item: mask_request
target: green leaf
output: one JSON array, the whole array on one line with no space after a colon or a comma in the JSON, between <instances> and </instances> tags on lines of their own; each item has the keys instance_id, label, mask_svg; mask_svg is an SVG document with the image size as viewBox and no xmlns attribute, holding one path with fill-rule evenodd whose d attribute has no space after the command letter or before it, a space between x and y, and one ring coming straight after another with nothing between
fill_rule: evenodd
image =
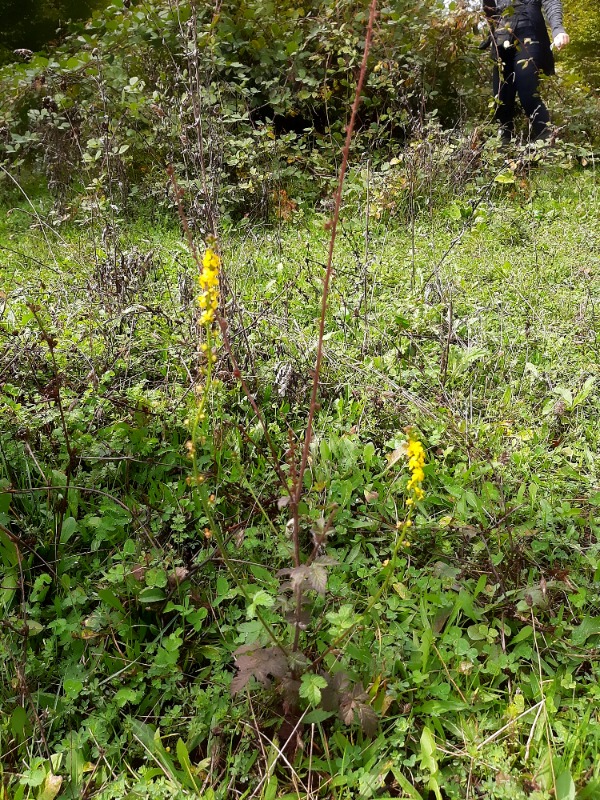
<instances>
[{"instance_id":1,"label":"green leaf","mask_svg":"<svg viewBox=\"0 0 600 800\"><path fill-rule=\"evenodd\" d=\"M596 635L600 634L600 617L584 617L580 625L575 628L572 633L572 640L575 645L579 646L583 645L590 636Z\"/></svg>"},{"instance_id":2,"label":"green leaf","mask_svg":"<svg viewBox=\"0 0 600 800\"><path fill-rule=\"evenodd\" d=\"M198 792L200 791L200 787L197 782L192 770L192 766L186 746L181 738L177 740L176 748L176 752L180 765L184 770L187 780L188 787L193 791Z\"/></svg>"},{"instance_id":3,"label":"green leaf","mask_svg":"<svg viewBox=\"0 0 600 800\"><path fill-rule=\"evenodd\" d=\"M45 779L47 773L43 766L40 765L34 769L26 771L23 775L20 781L23 784L32 787L41 786Z\"/></svg>"},{"instance_id":4,"label":"green leaf","mask_svg":"<svg viewBox=\"0 0 600 800\"><path fill-rule=\"evenodd\" d=\"M120 601L112 591L108 589L99 589L98 592L98 597L107 605L116 610L125 613L125 609Z\"/></svg>"},{"instance_id":5,"label":"green leaf","mask_svg":"<svg viewBox=\"0 0 600 800\"><path fill-rule=\"evenodd\" d=\"M406 796L412 800L423 800L422 796L409 781L396 767L392 767L392 772L395 779Z\"/></svg>"},{"instance_id":6,"label":"green leaf","mask_svg":"<svg viewBox=\"0 0 600 800\"><path fill-rule=\"evenodd\" d=\"M275 598L264 590L260 589L253 595L251 604L247 607L247 615L250 619L255 617L257 613L256 609L261 607L268 608L272 607L275 603Z\"/></svg>"},{"instance_id":7,"label":"green leaf","mask_svg":"<svg viewBox=\"0 0 600 800\"><path fill-rule=\"evenodd\" d=\"M320 708L315 708L303 717L303 722L307 724L317 724L322 722L330 718L335 714L331 711L326 711Z\"/></svg>"},{"instance_id":8,"label":"green leaf","mask_svg":"<svg viewBox=\"0 0 600 800\"><path fill-rule=\"evenodd\" d=\"M454 221L460 221L462 217L461 208L455 202L448 207L447 212L449 218Z\"/></svg>"},{"instance_id":9,"label":"green leaf","mask_svg":"<svg viewBox=\"0 0 600 800\"><path fill-rule=\"evenodd\" d=\"M76 698L81 692L83 688L83 682L77 679L65 679L63 682L63 687L65 694L69 697Z\"/></svg>"},{"instance_id":10,"label":"green leaf","mask_svg":"<svg viewBox=\"0 0 600 800\"><path fill-rule=\"evenodd\" d=\"M186 622L191 625L193 629L197 632L201 629L203 621L207 618L208 614L208 610L203 607L190 612L185 615Z\"/></svg>"},{"instance_id":11,"label":"green leaf","mask_svg":"<svg viewBox=\"0 0 600 800\"><path fill-rule=\"evenodd\" d=\"M60 543L65 544L78 530L78 526L77 522L74 517L67 517L63 522L60 537Z\"/></svg>"},{"instance_id":12,"label":"green leaf","mask_svg":"<svg viewBox=\"0 0 600 800\"><path fill-rule=\"evenodd\" d=\"M7 492L0 492L0 514L5 514L8 512L12 499L12 495ZM0 489L5 488L5 481L0 481Z\"/></svg>"},{"instance_id":13,"label":"green leaf","mask_svg":"<svg viewBox=\"0 0 600 800\"><path fill-rule=\"evenodd\" d=\"M300 696L307 700L311 706L317 706L321 700L321 690L327 687L327 680L322 676L312 673L306 673L301 676L301 685L299 691Z\"/></svg>"},{"instance_id":14,"label":"green leaf","mask_svg":"<svg viewBox=\"0 0 600 800\"><path fill-rule=\"evenodd\" d=\"M125 687L117 691L114 697L114 700L117 706L121 708L130 702L136 702L138 699L138 694L133 689Z\"/></svg>"},{"instance_id":15,"label":"green leaf","mask_svg":"<svg viewBox=\"0 0 600 800\"><path fill-rule=\"evenodd\" d=\"M16 566L19 562L19 557L17 547L16 545L8 535L0 527L0 560L7 566Z\"/></svg>"},{"instance_id":16,"label":"green leaf","mask_svg":"<svg viewBox=\"0 0 600 800\"><path fill-rule=\"evenodd\" d=\"M598 491L591 495L588 502L592 505L596 506L600 506L600 491Z\"/></svg>"},{"instance_id":17,"label":"green leaf","mask_svg":"<svg viewBox=\"0 0 600 800\"><path fill-rule=\"evenodd\" d=\"M436 756L437 749L434 737L429 728L425 726L422 733L420 741L420 755L422 768L433 775L437 772L438 766Z\"/></svg>"},{"instance_id":18,"label":"green leaf","mask_svg":"<svg viewBox=\"0 0 600 800\"><path fill-rule=\"evenodd\" d=\"M556 800L575 800L576 796L576 790L574 781L569 771L564 771L556 778Z\"/></svg>"},{"instance_id":19,"label":"green leaf","mask_svg":"<svg viewBox=\"0 0 600 800\"><path fill-rule=\"evenodd\" d=\"M268 782L263 794L262 800L273 800L277 797L278 781L277 777L274 775L272 775Z\"/></svg>"},{"instance_id":20,"label":"green leaf","mask_svg":"<svg viewBox=\"0 0 600 800\"><path fill-rule=\"evenodd\" d=\"M532 626L527 625L512 639L512 646L531 637L533 633L533 629Z\"/></svg>"},{"instance_id":21,"label":"green leaf","mask_svg":"<svg viewBox=\"0 0 600 800\"><path fill-rule=\"evenodd\" d=\"M585 401L592 391L594 387L595 383L595 377L589 377L585 382L582 388L576 395L573 401L573 405L576 406L580 404Z\"/></svg>"},{"instance_id":22,"label":"green leaf","mask_svg":"<svg viewBox=\"0 0 600 800\"><path fill-rule=\"evenodd\" d=\"M163 590L159 588L155 587L147 587L140 592L139 599L141 603L153 603L160 602L164 600L166 596Z\"/></svg>"},{"instance_id":23,"label":"green leaf","mask_svg":"<svg viewBox=\"0 0 600 800\"><path fill-rule=\"evenodd\" d=\"M17 569L15 568L11 568L9 569L5 569L2 573L2 582L0 585L0 608L3 608L5 613L8 611L13 602L19 585Z\"/></svg>"},{"instance_id":24,"label":"green leaf","mask_svg":"<svg viewBox=\"0 0 600 800\"><path fill-rule=\"evenodd\" d=\"M35 635L41 633L45 629L43 625L36 620L31 619L27 619L25 624L26 624L28 631L30 636Z\"/></svg>"},{"instance_id":25,"label":"green leaf","mask_svg":"<svg viewBox=\"0 0 600 800\"><path fill-rule=\"evenodd\" d=\"M31 723L30 723L25 709L21 706L16 706L13 710L10 719L10 726L12 733L19 739L23 739L26 733L31 731Z\"/></svg>"},{"instance_id":26,"label":"green leaf","mask_svg":"<svg viewBox=\"0 0 600 800\"><path fill-rule=\"evenodd\" d=\"M141 723L133 718L129 717L129 721L133 735L151 755L153 755L164 771L171 779L175 779L179 774L174 765L173 759L166 751L162 743L160 735L160 731L145 723Z\"/></svg>"},{"instance_id":27,"label":"green leaf","mask_svg":"<svg viewBox=\"0 0 600 800\"><path fill-rule=\"evenodd\" d=\"M515 176L513 172L509 170L504 170L497 175L494 179L495 182L502 184L515 184Z\"/></svg>"},{"instance_id":28,"label":"green leaf","mask_svg":"<svg viewBox=\"0 0 600 800\"><path fill-rule=\"evenodd\" d=\"M600 780L596 779L593 779L583 788L578 791L576 795L577 800L597 800L598 797L600 797Z\"/></svg>"},{"instance_id":29,"label":"green leaf","mask_svg":"<svg viewBox=\"0 0 600 800\"><path fill-rule=\"evenodd\" d=\"M224 598L228 593L229 591L229 584L226 578L222 575L217 578L216 583L216 589L217 597L219 600Z\"/></svg>"}]
</instances>

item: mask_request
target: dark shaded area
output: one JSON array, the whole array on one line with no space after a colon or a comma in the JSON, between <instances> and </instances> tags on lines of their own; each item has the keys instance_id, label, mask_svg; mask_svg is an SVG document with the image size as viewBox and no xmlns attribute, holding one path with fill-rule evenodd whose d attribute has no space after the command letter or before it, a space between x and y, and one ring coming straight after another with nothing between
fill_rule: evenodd
<instances>
[{"instance_id":1,"label":"dark shaded area","mask_svg":"<svg viewBox=\"0 0 600 800\"><path fill-rule=\"evenodd\" d=\"M7 61L7 57L13 50L24 48L35 51L39 50L57 38L57 29L65 25L68 20L80 20L87 19L95 9L108 5L108 0L0 0L0 57Z\"/></svg>"}]
</instances>

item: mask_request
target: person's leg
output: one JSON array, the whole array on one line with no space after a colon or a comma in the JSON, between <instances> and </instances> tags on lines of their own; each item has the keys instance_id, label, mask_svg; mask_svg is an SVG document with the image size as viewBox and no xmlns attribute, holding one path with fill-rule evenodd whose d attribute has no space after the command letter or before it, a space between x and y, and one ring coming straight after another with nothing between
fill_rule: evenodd
<instances>
[{"instance_id":1,"label":"person's leg","mask_svg":"<svg viewBox=\"0 0 600 800\"><path fill-rule=\"evenodd\" d=\"M540 71L537 65L539 61L539 42L530 43L525 40L516 56L515 73L515 88L518 93L521 104L530 121L531 130L530 139L546 139L551 131L549 125L550 119L549 113L539 94Z\"/></svg>"},{"instance_id":2,"label":"person's leg","mask_svg":"<svg viewBox=\"0 0 600 800\"><path fill-rule=\"evenodd\" d=\"M502 141L506 143L510 142L514 135L514 126L516 91L514 68L514 51L503 55L502 62L494 67L493 80L493 91L497 104L495 118L500 124L500 132Z\"/></svg>"}]
</instances>

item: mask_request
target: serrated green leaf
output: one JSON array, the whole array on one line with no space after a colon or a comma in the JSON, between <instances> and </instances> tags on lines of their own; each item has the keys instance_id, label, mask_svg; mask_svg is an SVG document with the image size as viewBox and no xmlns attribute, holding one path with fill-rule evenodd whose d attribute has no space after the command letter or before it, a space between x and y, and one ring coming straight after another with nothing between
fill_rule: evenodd
<instances>
[{"instance_id":1,"label":"serrated green leaf","mask_svg":"<svg viewBox=\"0 0 600 800\"><path fill-rule=\"evenodd\" d=\"M321 690L327 687L327 680L322 676L312 673L306 673L301 676L301 683L299 691L300 696L307 700L311 706L317 706L321 700Z\"/></svg>"}]
</instances>

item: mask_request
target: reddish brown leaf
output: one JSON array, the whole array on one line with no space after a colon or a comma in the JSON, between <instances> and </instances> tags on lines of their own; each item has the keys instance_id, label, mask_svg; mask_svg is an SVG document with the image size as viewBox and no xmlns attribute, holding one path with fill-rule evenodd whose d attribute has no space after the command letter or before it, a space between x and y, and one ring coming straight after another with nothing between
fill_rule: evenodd
<instances>
[{"instance_id":1,"label":"reddish brown leaf","mask_svg":"<svg viewBox=\"0 0 600 800\"><path fill-rule=\"evenodd\" d=\"M233 679L231 685L232 696L241 691L253 677L265 686L270 685L270 678L282 679L288 673L288 665L286 655L276 646L264 648L257 644L241 646L234 654L238 673Z\"/></svg>"}]
</instances>

